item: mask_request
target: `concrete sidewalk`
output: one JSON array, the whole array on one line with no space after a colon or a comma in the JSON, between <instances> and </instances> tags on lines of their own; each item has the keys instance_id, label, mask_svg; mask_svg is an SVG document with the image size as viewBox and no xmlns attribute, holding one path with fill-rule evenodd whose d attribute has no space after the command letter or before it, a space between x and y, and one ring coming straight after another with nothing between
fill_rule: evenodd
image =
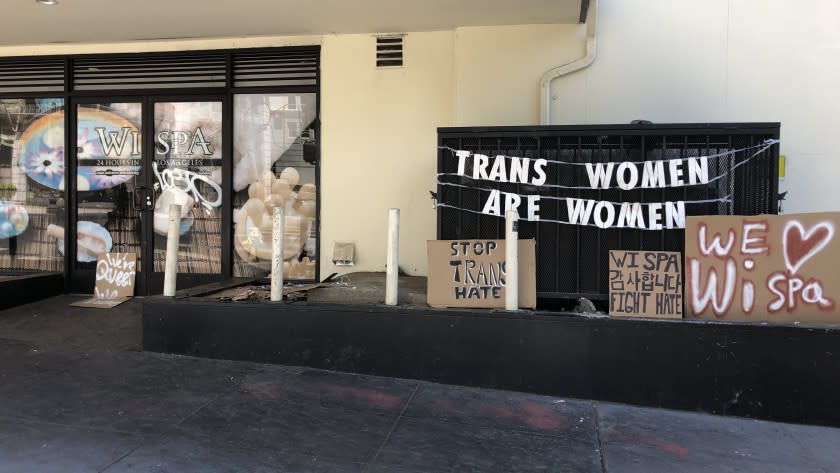
<instances>
[{"instance_id":1,"label":"concrete sidewalk","mask_svg":"<svg viewBox=\"0 0 840 473\"><path fill-rule=\"evenodd\" d=\"M840 472L840 429L792 425L471 388L279 366L178 357L134 351L139 341L139 303L110 310L67 308L67 304L77 298L66 296L0 313L0 472L112 472L135 471L162 472L356 472L520 471L575 472Z\"/></svg>"}]
</instances>

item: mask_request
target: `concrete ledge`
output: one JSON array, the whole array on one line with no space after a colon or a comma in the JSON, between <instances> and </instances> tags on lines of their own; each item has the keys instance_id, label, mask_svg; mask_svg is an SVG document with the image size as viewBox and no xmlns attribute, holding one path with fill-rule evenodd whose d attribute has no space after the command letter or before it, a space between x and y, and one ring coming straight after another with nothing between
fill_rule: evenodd
<instances>
[{"instance_id":1,"label":"concrete ledge","mask_svg":"<svg viewBox=\"0 0 840 473\"><path fill-rule=\"evenodd\" d=\"M62 273L40 273L36 274L31 274L0 277L0 310L6 309L52 297L62 294L64 291L64 277Z\"/></svg>"},{"instance_id":2,"label":"concrete ledge","mask_svg":"<svg viewBox=\"0 0 840 473\"><path fill-rule=\"evenodd\" d=\"M804 423L840 425L840 413L834 401L840 397L840 329L814 326L768 325L688 321L662 321L573 316L531 312L518 313L402 307L337 305L306 303L284 304L245 304L190 301L155 297L143 301L143 344L144 350L216 358L305 366L324 369L537 393Z\"/></svg>"},{"instance_id":3,"label":"concrete ledge","mask_svg":"<svg viewBox=\"0 0 840 473\"><path fill-rule=\"evenodd\" d=\"M340 284L323 287L308 292L307 297L308 301L316 303L351 304L384 304L385 296L385 273L367 272L358 272L336 277L334 281ZM398 305L426 306L426 298L427 282L426 277L400 275L399 278Z\"/></svg>"}]
</instances>

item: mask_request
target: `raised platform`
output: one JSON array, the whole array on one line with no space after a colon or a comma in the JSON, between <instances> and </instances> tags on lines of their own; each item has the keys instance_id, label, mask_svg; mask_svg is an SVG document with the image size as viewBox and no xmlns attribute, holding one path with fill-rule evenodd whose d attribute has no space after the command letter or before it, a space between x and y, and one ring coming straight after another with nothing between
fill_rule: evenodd
<instances>
[{"instance_id":1,"label":"raised platform","mask_svg":"<svg viewBox=\"0 0 840 473\"><path fill-rule=\"evenodd\" d=\"M273 363L538 393L796 422L840 426L840 413L835 404L840 395L840 329L830 327L677 321L630 320L539 312L517 313L366 305L237 303L151 297L143 302L143 346L145 350L205 357Z\"/></svg>"},{"instance_id":2,"label":"raised platform","mask_svg":"<svg viewBox=\"0 0 840 473\"><path fill-rule=\"evenodd\" d=\"M4 275L0 276L0 310L6 309L55 296L64 293L64 277L62 273L36 273L34 274Z\"/></svg>"}]
</instances>

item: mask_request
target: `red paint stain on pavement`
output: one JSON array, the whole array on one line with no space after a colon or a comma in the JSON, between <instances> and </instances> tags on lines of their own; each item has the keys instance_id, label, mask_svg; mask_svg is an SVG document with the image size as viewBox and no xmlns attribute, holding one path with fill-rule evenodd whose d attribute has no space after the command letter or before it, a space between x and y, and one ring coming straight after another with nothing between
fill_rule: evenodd
<instances>
[{"instance_id":1,"label":"red paint stain on pavement","mask_svg":"<svg viewBox=\"0 0 840 473\"><path fill-rule=\"evenodd\" d=\"M541 405L534 403L523 403L521 406L522 413L519 417L525 424L537 429L544 430L557 430L565 427L566 423L553 412Z\"/></svg>"},{"instance_id":2,"label":"red paint stain on pavement","mask_svg":"<svg viewBox=\"0 0 840 473\"><path fill-rule=\"evenodd\" d=\"M688 456L689 449L681 445L652 436L633 432L622 431L615 427L607 427L603 432L608 432L613 441L643 445L653 447L670 454L681 457Z\"/></svg>"},{"instance_id":3,"label":"red paint stain on pavement","mask_svg":"<svg viewBox=\"0 0 840 473\"><path fill-rule=\"evenodd\" d=\"M661 450L681 457L685 457L689 452L688 448L677 444L671 443L662 443L656 446Z\"/></svg>"},{"instance_id":4,"label":"red paint stain on pavement","mask_svg":"<svg viewBox=\"0 0 840 473\"><path fill-rule=\"evenodd\" d=\"M362 388L346 388L347 394L365 403L387 408L396 408L401 406L403 402L403 398L396 396L387 394L374 390Z\"/></svg>"}]
</instances>

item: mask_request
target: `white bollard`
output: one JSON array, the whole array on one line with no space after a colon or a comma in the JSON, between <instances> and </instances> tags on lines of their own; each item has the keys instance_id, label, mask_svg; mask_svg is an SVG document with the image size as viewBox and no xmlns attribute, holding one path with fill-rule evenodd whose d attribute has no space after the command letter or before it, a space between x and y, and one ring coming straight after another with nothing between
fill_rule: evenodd
<instances>
[{"instance_id":1,"label":"white bollard","mask_svg":"<svg viewBox=\"0 0 840 473\"><path fill-rule=\"evenodd\" d=\"M385 302L387 305L396 306L398 302L399 237L399 225L400 209L389 209L388 233L388 246L386 262L386 289Z\"/></svg>"},{"instance_id":2,"label":"white bollard","mask_svg":"<svg viewBox=\"0 0 840 473\"><path fill-rule=\"evenodd\" d=\"M273 215L272 252L271 292L271 302L282 302L283 278L284 246L285 224L285 209L280 207L275 207Z\"/></svg>"},{"instance_id":3,"label":"white bollard","mask_svg":"<svg viewBox=\"0 0 840 473\"><path fill-rule=\"evenodd\" d=\"M181 206L177 204L171 204L169 210L169 215L167 237L167 242L165 262L164 289L163 295L169 297L174 297L176 292L177 271L181 216Z\"/></svg>"},{"instance_id":4,"label":"white bollard","mask_svg":"<svg viewBox=\"0 0 840 473\"><path fill-rule=\"evenodd\" d=\"M519 310L518 277L518 215L516 211L506 211L506 235L505 240L506 248L505 281L506 299L505 304L506 310L512 311Z\"/></svg>"}]
</instances>

